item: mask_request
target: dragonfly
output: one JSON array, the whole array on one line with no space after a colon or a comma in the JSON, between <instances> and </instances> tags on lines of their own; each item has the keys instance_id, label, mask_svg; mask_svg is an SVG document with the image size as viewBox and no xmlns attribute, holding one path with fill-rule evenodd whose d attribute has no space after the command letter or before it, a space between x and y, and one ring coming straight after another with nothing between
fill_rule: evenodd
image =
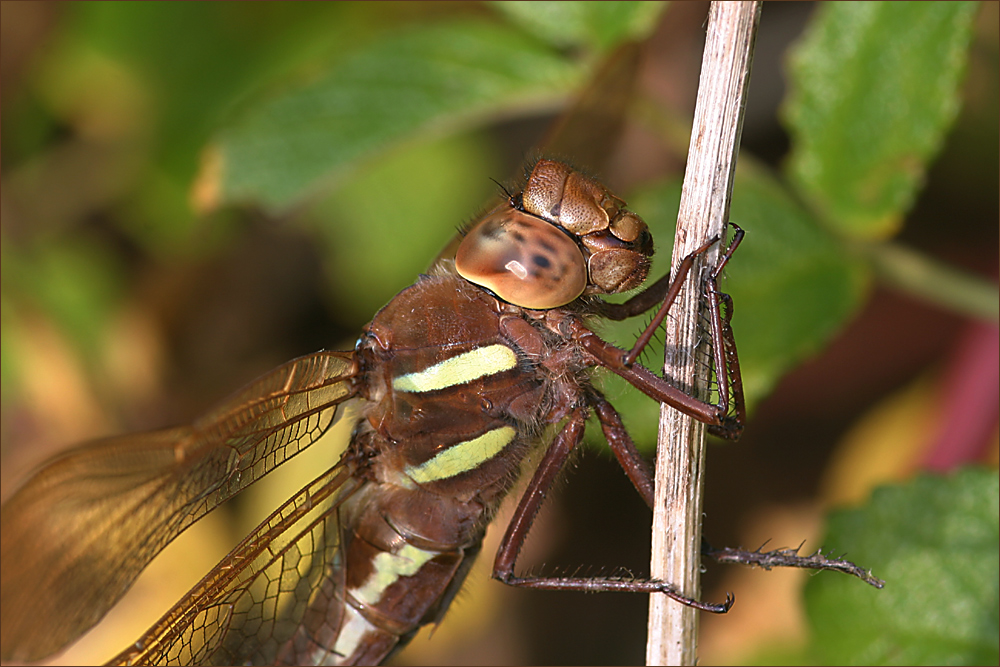
<instances>
[{"instance_id":1,"label":"dragonfly","mask_svg":"<svg viewBox=\"0 0 1000 667\"><path fill-rule=\"evenodd\" d=\"M272 513L135 643L113 658L110 664L377 664L399 651L421 626L440 621L481 549L487 527L533 456L537 461L495 556L492 576L511 586L543 590L656 592L706 612L726 612L733 600L712 604L683 596L669 582L617 577L551 577L518 575L516 560L544 498L583 437L587 418L594 414L612 451L641 497L652 505L653 479L615 409L590 380L590 369L605 368L646 394L703 421L714 435L737 440L745 417L728 301L716 281L744 235L739 228L704 281L718 391L715 405L688 395L636 362L650 335L642 335L633 350L619 349L593 333L595 319L622 320L654 312L646 334L658 328L699 257L722 240L710 239L676 268L623 303L608 303L601 296L638 289L648 275L653 241L645 222L604 185L561 162L541 158L532 166L523 186L463 231L457 247L374 315L351 352L323 351L293 360L257 380L188 426L98 440L58 456L40 469L0 509L2 544L2 653L4 660L36 660L51 654L91 627L119 600L154 556L189 526L316 441L337 419L354 419L350 444L340 460ZM30 622L36 613L49 620L43 628Z\"/></svg>"}]
</instances>

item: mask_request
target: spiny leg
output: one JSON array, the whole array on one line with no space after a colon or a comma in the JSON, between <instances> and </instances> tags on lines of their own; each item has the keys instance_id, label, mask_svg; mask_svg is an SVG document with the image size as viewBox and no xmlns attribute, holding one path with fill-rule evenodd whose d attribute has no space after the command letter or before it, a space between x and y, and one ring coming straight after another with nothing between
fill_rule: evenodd
<instances>
[{"instance_id":1,"label":"spiny leg","mask_svg":"<svg viewBox=\"0 0 1000 667\"><path fill-rule=\"evenodd\" d=\"M619 414L606 398L595 390L589 397L609 446L619 463L643 500L652 510L654 499L654 475L649 463L642 457L624 426Z\"/></svg>"},{"instance_id":2,"label":"spiny leg","mask_svg":"<svg viewBox=\"0 0 1000 667\"><path fill-rule=\"evenodd\" d=\"M565 425L555 437L544 455L521 498L498 549L494 564L493 577L508 584L523 585L515 582L520 580L514 576L514 565L536 515L544 501L545 496L568 459L569 455L582 439L585 427L586 413L582 408L576 408Z\"/></svg>"},{"instance_id":3,"label":"spiny leg","mask_svg":"<svg viewBox=\"0 0 1000 667\"><path fill-rule=\"evenodd\" d=\"M686 414L712 427L723 427L727 422L727 413L717 406L690 395L640 365L626 366L621 363L621 359L625 352L602 339L577 320L568 323L570 335L595 359L595 365L603 366L620 376L648 396L661 403L665 403Z\"/></svg>"},{"instance_id":4,"label":"spiny leg","mask_svg":"<svg viewBox=\"0 0 1000 667\"><path fill-rule=\"evenodd\" d=\"M622 362L627 366L632 365L651 341L656 331L661 325L680 292L696 258L705 252L718 241L718 237L715 237L685 257L678 267L674 278L670 284L659 308L645 329L639 336L632 348L623 358Z\"/></svg>"},{"instance_id":5,"label":"spiny leg","mask_svg":"<svg viewBox=\"0 0 1000 667\"><path fill-rule=\"evenodd\" d=\"M601 315L609 319L618 321L634 317L646 312L658 304L665 305L667 311L676 298L696 257L705 252L718 241L718 237L714 237L702 246L687 255L678 267L676 275L671 279L671 274L665 274L642 291L620 304L610 303L605 302L599 306Z\"/></svg>"},{"instance_id":6,"label":"spiny leg","mask_svg":"<svg viewBox=\"0 0 1000 667\"><path fill-rule=\"evenodd\" d=\"M705 603L677 593L669 583L653 580L624 580L607 578L559 577L518 577L513 573L516 560L536 515L545 497L573 449L582 440L586 418L586 409L577 407L572 413L567 423L557 436L543 458L524 493L499 547L494 565L493 577L513 586L545 590L568 590L588 592L605 592L609 591L646 593L661 592L681 603L698 609L715 613L725 613L731 606L733 601L730 595L724 603L716 604Z\"/></svg>"},{"instance_id":7,"label":"spiny leg","mask_svg":"<svg viewBox=\"0 0 1000 667\"><path fill-rule=\"evenodd\" d=\"M659 327L664 320L677 297L696 258L707 251L710 247L719 241L719 237L714 237L706 243L687 255L679 265L674 279L670 282L662 299L662 303L653 318L639 337L633 347L623 359L623 363L631 366L648 344ZM745 233L738 225L732 224L735 231L734 238L720 257L709 278L710 285L717 286L717 279L744 237ZM662 278L653 285L651 289L661 289ZM633 300L629 300L622 305L628 306ZM720 341L713 340L713 346Z\"/></svg>"},{"instance_id":8,"label":"spiny leg","mask_svg":"<svg viewBox=\"0 0 1000 667\"><path fill-rule=\"evenodd\" d=\"M735 340L730 324L733 312L732 297L718 290L718 278L745 235L744 230L737 225L731 223L735 231L734 237L707 279L706 292L708 294L709 318L712 331L712 349L718 387L720 411L725 415L722 424L709 429L713 434L733 440L739 439L745 419L745 407L741 376ZM731 397L736 417L728 417ZM725 307L720 309L720 301L725 303Z\"/></svg>"},{"instance_id":9,"label":"spiny leg","mask_svg":"<svg viewBox=\"0 0 1000 667\"><path fill-rule=\"evenodd\" d=\"M658 311L630 351L625 352L581 330L577 332L582 345L604 365L656 400L666 403L707 424L714 435L735 440L741 435L745 412L742 387L735 342L729 322L732 312L732 302L728 296L718 291L717 279L741 242L746 232L733 223L735 233L733 239L722 254L708 278L706 287L712 339L713 357L720 398L718 406L690 397L633 363L651 339L675 300L697 256L708 250L719 239L713 239L685 257L672 281L666 275L645 291L622 304L605 304L600 312L614 320L639 314L656 303L656 299L663 299ZM736 416L729 416L731 396ZM719 300L725 301L726 309L720 308Z\"/></svg>"}]
</instances>

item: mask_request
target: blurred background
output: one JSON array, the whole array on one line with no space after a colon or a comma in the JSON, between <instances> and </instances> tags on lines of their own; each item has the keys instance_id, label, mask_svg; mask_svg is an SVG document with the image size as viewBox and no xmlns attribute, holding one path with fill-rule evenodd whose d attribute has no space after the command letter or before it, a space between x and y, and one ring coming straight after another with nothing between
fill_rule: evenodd
<instances>
[{"instance_id":1,"label":"blurred background","mask_svg":"<svg viewBox=\"0 0 1000 667\"><path fill-rule=\"evenodd\" d=\"M4 3L0 31L2 334L2 496L6 499L34 466L61 449L91 437L187 422L246 382L289 359L323 348L348 350L373 313L424 270L458 225L474 216L500 182L518 174L567 96L540 97L484 121L430 132L366 159L290 204L204 206L211 141L249 105L303 84L394 29L455 19L503 21L497 8L480 3L206 3L136 4ZM709 451L704 534L715 546L820 546L822 510L863 501L875 484L975 461L997 466L997 327L875 282L863 304L830 340L756 401L739 445L715 444ZM499 531L493 529L481 564L430 641L423 632L398 659L399 664L624 664L644 661L646 597L513 591L487 579ZM998 4L985 2L975 19L959 114L896 241L995 284L998 270ZM538 520L522 565L648 571L650 515L604 448L593 447L581 456ZM262 507L275 506L337 458L336 444L319 443L255 499L216 512L172 545L98 629L56 660L67 665L106 660L132 641L260 519ZM648 127L630 124L602 173L616 191L626 195L654 177L681 174L698 79L707 3L675 3L660 16L646 42L638 86L682 128L653 141ZM703 597L717 601L733 590L738 603L726 617L702 618L701 654L704 665L777 659L808 641L799 596L805 573L747 571L708 565ZM743 154L777 170L790 149L778 112L785 95L785 58L817 9L813 3L766 4L759 31L743 137ZM992 390L993 412L969 409L968 393L988 401ZM955 428L965 428L960 452L942 444ZM734 328L739 341L741 318L753 318L737 301Z\"/></svg>"}]
</instances>

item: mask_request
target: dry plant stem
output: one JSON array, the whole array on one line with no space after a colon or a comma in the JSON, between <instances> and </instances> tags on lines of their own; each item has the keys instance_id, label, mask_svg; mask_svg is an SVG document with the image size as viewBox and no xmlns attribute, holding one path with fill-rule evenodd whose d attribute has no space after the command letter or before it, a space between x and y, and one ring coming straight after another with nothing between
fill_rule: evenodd
<instances>
[{"instance_id":1,"label":"dry plant stem","mask_svg":"<svg viewBox=\"0 0 1000 667\"><path fill-rule=\"evenodd\" d=\"M721 234L727 221L755 33L760 13L760 2L713 2L710 7L707 35L673 253L673 265L712 236ZM704 454L704 426L664 404L661 415L658 447L651 572L654 578L674 583L682 594L700 599L700 553ZM667 321L665 374L679 387L704 398L708 390L707 370L696 368L694 352L699 343L697 329L703 301L701 287L705 270L713 265L719 249L713 248L705 260L696 264ZM651 595L646 662L650 665L692 665L697 659L697 612L662 595Z\"/></svg>"}]
</instances>

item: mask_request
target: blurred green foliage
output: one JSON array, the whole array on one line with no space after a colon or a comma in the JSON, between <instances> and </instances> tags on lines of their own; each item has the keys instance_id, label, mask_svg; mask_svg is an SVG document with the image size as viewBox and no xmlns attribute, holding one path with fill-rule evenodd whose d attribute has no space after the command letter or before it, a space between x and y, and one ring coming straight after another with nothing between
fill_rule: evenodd
<instances>
[{"instance_id":1,"label":"blurred green foliage","mask_svg":"<svg viewBox=\"0 0 1000 667\"><path fill-rule=\"evenodd\" d=\"M789 177L825 223L846 235L862 238L887 238L898 231L923 182L929 160L935 157L960 107L959 85L964 75L976 2L937 3L870 2L849 9L830 4L822 8L789 62L792 85L785 109L788 128L794 140L789 163Z\"/></svg>"},{"instance_id":2,"label":"blurred green foliage","mask_svg":"<svg viewBox=\"0 0 1000 667\"><path fill-rule=\"evenodd\" d=\"M819 664L887 664L891 665L996 664L1000 656L998 641L1000 599L996 566L1000 557L1000 492L996 470L965 468L945 477L924 475L898 486L877 488L866 508L839 511L831 515L825 543L831 547L850 544L850 555L887 579L886 589L879 591L836 577L813 577L807 585L807 608L815 642L810 646L811 659Z\"/></svg>"}]
</instances>

